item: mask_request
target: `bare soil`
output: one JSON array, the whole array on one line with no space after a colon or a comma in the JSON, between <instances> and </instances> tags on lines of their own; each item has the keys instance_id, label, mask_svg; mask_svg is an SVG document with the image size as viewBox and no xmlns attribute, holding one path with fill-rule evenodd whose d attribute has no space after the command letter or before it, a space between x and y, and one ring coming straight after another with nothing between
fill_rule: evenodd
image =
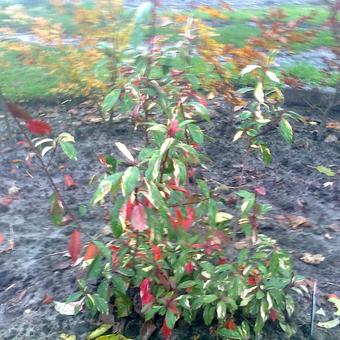
<instances>
[{"instance_id":1,"label":"bare soil","mask_svg":"<svg viewBox=\"0 0 340 340\"><path fill-rule=\"evenodd\" d=\"M18 191L10 205L0 204L0 232L5 235L5 240L0 246L0 250L4 250L11 235L14 241L14 250L0 253L0 340L57 339L61 333L76 334L78 339L85 339L87 333L98 325L98 321L92 319L85 313L75 316L58 315L52 304L42 304L47 295L51 295L55 301L64 301L76 288L77 269L71 267L66 253L71 227L54 227L48 217L51 190L35 159L30 169L24 161L28 151L24 146L15 143L23 138L15 132L12 140L6 135L4 122L0 121L1 142L0 169L0 198L8 196L8 190L15 186ZM340 147L339 140L331 143L319 142L315 136L313 125L296 125L296 137L293 146L289 146L275 134L268 135L267 139L272 148L273 162L266 168L256 156L249 159L246 175L246 188L251 189L259 185L264 186L268 192L263 201L272 205L273 209L261 226L260 231L276 239L280 246L291 253L296 273L318 282L317 309L321 307L326 311L326 318L316 314L316 322L330 320L334 311L324 296L331 293L340 295L340 175ZM96 186L88 184L91 177L102 170L97 158L98 153L115 154L114 142L120 141L138 148L140 134L135 132L131 123L127 121L115 122L112 126L98 122L84 123L85 116L94 110L85 104L68 102L60 105L31 104L28 109L52 124L54 136L63 131L68 131L76 137L78 153L78 162L71 162L58 153L52 164L51 171L57 183L65 192L66 199L76 212L80 203L88 204ZM240 166L244 153L239 144L231 142L236 129L235 120L232 113L226 109L214 111L214 119L203 127L211 138L207 139L206 151L211 159L208 171L203 171L203 175L212 185L239 186ZM308 338L310 326L311 296L297 297L297 310L291 321L297 328L296 340ZM82 226L92 234L100 232L105 225L102 208L91 209L82 220ZM201 339L213 339L207 329L200 323L191 328L182 326L175 332L175 338L189 339L196 335ZM277 220L278 215L289 216L293 215L306 217L310 222L308 227L293 229ZM314 339L340 339L340 326L331 330L324 330L316 327ZM318 265L309 265L299 259L306 252L322 254L326 259ZM137 339L139 320L127 320L126 335ZM332 166L337 175L329 178L311 167L318 165ZM268 327L262 339L285 339L284 335L272 327ZM63 185L64 174L71 174L78 186L69 190ZM312 113L300 108L301 113L311 117ZM339 114L334 114L331 119L339 119Z\"/></svg>"}]
</instances>

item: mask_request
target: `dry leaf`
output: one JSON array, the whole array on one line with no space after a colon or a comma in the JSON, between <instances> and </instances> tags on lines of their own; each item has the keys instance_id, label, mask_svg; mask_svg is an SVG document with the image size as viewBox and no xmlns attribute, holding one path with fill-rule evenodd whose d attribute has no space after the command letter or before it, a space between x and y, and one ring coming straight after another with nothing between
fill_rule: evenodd
<instances>
[{"instance_id":1,"label":"dry leaf","mask_svg":"<svg viewBox=\"0 0 340 340\"><path fill-rule=\"evenodd\" d=\"M290 228L295 229L308 227L312 227L312 223L306 218L302 216L294 215L280 215L276 217L276 220L281 224L285 224L289 226Z\"/></svg>"},{"instance_id":2,"label":"dry leaf","mask_svg":"<svg viewBox=\"0 0 340 340\"><path fill-rule=\"evenodd\" d=\"M251 246L251 242L249 238L245 238L239 241L234 243L234 245L233 245L235 249L239 250L243 249L248 248Z\"/></svg>"},{"instance_id":3,"label":"dry leaf","mask_svg":"<svg viewBox=\"0 0 340 340\"><path fill-rule=\"evenodd\" d=\"M326 259L325 258L322 254L312 254L307 252L303 254L303 255L300 259L304 262L308 264L312 264L315 265L319 264Z\"/></svg>"}]
</instances>

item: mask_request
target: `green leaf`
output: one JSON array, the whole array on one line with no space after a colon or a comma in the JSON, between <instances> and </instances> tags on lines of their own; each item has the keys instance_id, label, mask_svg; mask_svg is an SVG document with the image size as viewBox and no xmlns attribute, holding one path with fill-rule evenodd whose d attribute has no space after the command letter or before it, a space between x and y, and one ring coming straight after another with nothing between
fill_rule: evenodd
<instances>
[{"instance_id":1,"label":"green leaf","mask_svg":"<svg viewBox=\"0 0 340 340\"><path fill-rule=\"evenodd\" d=\"M96 293L92 295L94 304L98 311L103 314L108 315L109 313L109 309L107 301L100 296L98 296L100 295Z\"/></svg>"},{"instance_id":2,"label":"green leaf","mask_svg":"<svg viewBox=\"0 0 340 340\"><path fill-rule=\"evenodd\" d=\"M208 109L203 105L199 103L195 102L190 102L189 105L193 106L197 114L203 119L207 121L211 120L210 119Z\"/></svg>"},{"instance_id":3,"label":"green leaf","mask_svg":"<svg viewBox=\"0 0 340 340\"><path fill-rule=\"evenodd\" d=\"M293 298L289 295L287 295L286 298L286 310L289 317L291 317L293 313L295 308L295 304Z\"/></svg>"},{"instance_id":4,"label":"green leaf","mask_svg":"<svg viewBox=\"0 0 340 340\"><path fill-rule=\"evenodd\" d=\"M195 286L197 282L192 280L188 280L188 281L183 282L178 285L177 288L179 289L183 289Z\"/></svg>"},{"instance_id":5,"label":"green leaf","mask_svg":"<svg viewBox=\"0 0 340 340\"><path fill-rule=\"evenodd\" d=\"M58 195L54 192L51 197L51 207L50 211L51 215L52 223L56 225L60 225L62 222L63 217L64 213L64 208L61 201L58 199Z\"/></svg>"},{"instance_id":6,"label":"green leaf","mask_svg":"<svg viewBox=\"0 0 340 340\"><path fill-rule=\"evenodd\" d=\"M109 281L108 283L107 279L104 279L99 285L97 291L97 292L102 298L107 299L108 297Z\"/></svg>"},{"instance_id":7,"label":"green leaf","mask_svg":"<svg viewBox=\"0 0 340 340\"><path fill-rule=\"evenodd\" d=\"M145 314L145 320L147 321L153 318L156 313L163 307L161 306L152 306L151 309L148 310Z\"/></svg>"},{"instance_id":8,"label":"green leaf","mask_svg":"<svg viewBox=\"0 0 340 340\"><path fill-rule=\"evenodd\" d=\"M125 170L125 171L122 178L122 182L121 185L122 189L122 193L125 197L132 193L132 192L136 187L140 179L140 173L138 167L130 167Z\"/></svg>"},{"instance_id":9,"label":"green leaf","mask_svg":"<svg viewBox=\"0 0 340 340\"><path fill-rule=\"evenodd\" d=\"M100 250L101 254L107 258L107 260L111 261L112 255L111 250L103 243L99 241L92 241L99 250Z\"/></svg>"},{"instance_id":10,"label":"green leaf","mask_svg":"<svg viewBox=\"0 0 340 340\"><path fill-rule=\"evenodd\" d=\"M124 336L120 334L112 334L110 335L106 335L98 337L96 340L132 340L134 339L127 338Z\"/></svg>"},{"instance_id":11,"label":"green leaf","mask_svg":"<svg viewBox=\"0 0 340 340\"><path fill-rule=\"evenodd\" d=\"M226 303L222 300L221 300L217 303L217 307L216 310L218 319L223 320L225 319L226 315L226 307L227 309Z\"/></svg>"},{"instance_id":12,"label":"green leaf","mask_svg":"<svg viewBox=\"0 0 340 340\"><path fill-rule=\"evenodd\" d=\"M128 287L128 285L120 275L114 274L111 279L114 287L115 289L114 293L116 293L123 296L126 294L126 291Z\"/></svg>"},{"instance_id":13,"label":"green leaf","mask_svg":"<svg viewBox=\"0 0 340 340\"><path fill-rule=\"evenodd\" d=\"M195 124L189 124L187 127L194 142L200 145L202 145L204 142L204 136L202 131L199 126L198 126Z\"/></svg>"},{"instance_id":14,"label":"green leaf","mask_svg":"<svg viewBox=\"0 0 340 340\"><path fill-rule=\"evenodd\" d=\"M332 177L336 175L336 173L329 168L328 168L324 166L320 165L316 167L316 170L323 174L325 174L327 176Z\"/></svg>"},{"instance_id":15,"label":"green leaf","mask_svg":"<svg viewBox=\"0 0 340 340\"><path fill-rule=\"evenodd\" d=\"M99 184L97 189L92 199L92 205L94 205L101 201L110 191L119 185L121 179L123 175L122 171L104 178Z\"/></svg>"},{"instance_id":16,"label":"green leaf","mask_svg":"<svg viewBox=\"0 0 340 340\"><path fill-rule=\"evenodd\" d=\"M266 166L270 164L271 162L271 154L270 150L265 144L261 144L260 146L260 150L262 155L263 161Z\"/></svg>"},{"instance_id":17,"label":"green leaf","mask_svg":"<svg viewBox=\"0 0 340 340\"><path fill-rule=\"evenodd\" d=\"M208 295L206 295L202 297L202 300L204 304L208 304L213 302L217 300L219 298L216 295L212 294Z\"/></svg>"},{"instance_id":18,"label":"green leaf","mask_svg":"<svg viewBox=\"0 0 340 340\"><path fill-rule=\"evenodd\" d=\"M165 318L167 327L171 329L173 329L176 323L178 318L174 313L169 310L167 310Z\"/></svg>"},{"instance_id":19,"label":"green leaf","mask_svg":"<svg viewBox=\"0 0 340 340\"><path fill-rule=\"evenodd\" d=\"M115 306L117 310L117 316L120 318L129 316L131 312L133 305L129 297L125 295L121 296L120 296L115 299Z\"/></svg>"},{"instance_id":20,"label":"green leaf","mask_svg":"<svg viewBox=\"0 0 340 340\"><path fill-rule=\"evenodd\" d=\"M203 318L206 326L209 326L212 322L215 316L215 312L216 310L215 306L213 306L207 305L209 306L205 306L203 312Z\"/></svg>"},{"instance_id":21,"label":"green leaf","mask_svg":"<svg viewBox=\"0 0 340 340\"><path fill-rule=\"evenodd\" d=\"M115 204L112 211L111 218L111 229L113 234L115 238L119 238L122 234L124 231L124 226L119 217L121 209L125 203L125 199L122 197L118 197L120 198L116 199Z\"/></svg>"},{"instance_id":22,"label":"green leaf","mask_svg":"<svg viewBox=\"0 0 340 340\"><path fill-rule=\"evenodd\" d=\"M82 291L78 291L78 292L73 293L69 296L68 297L65 302L67 304L71 302L73 302L77 301L83 296L83 292Z\"/></svg>"},{"instance_id":23,"label":"green leaf","mask_svg":"<svg viewBox=\"0 0 340 340\"><path fill-rule=\"evenodd\" d=\"M285 140L287 143L292 144L293 140L293 131L292 127L286 118L282 118L279 125L279 130L282 136Z\"/></svg>"},{"instance_id":24,"label":"green leaf","mask_svg":"<svg viewBox=\"0 0 340 340\"><path fill-rule=\"evenodd\" d=\"M103 101L102 108L103 112L108 112L111 110L118 100L121 93L121 89L115 89L108 94L107 94Z\"/></svg>"},{"instance_id":25,"label":"green leaf","mask_svg":"<svg viewBox=\"0 0 340 340\"><path fill-rule=\"evenodd\" d=\"M88 268L87 274L87 278L90 279L97 279L101 275L102 269L102 257L98 256L91 262L91 263Z\"/></svg>"},{"instance_id":26,"label":"green leaf","mask_svg":"<svg viewBox=\"0 0 340 340\"><path fill-rule=\"evenodd\" d=\"M69 142L63 141L62 142L61 140L60 145L64 153L69 159L77 161L77 152L74 146L74 145Z\"/></svg>"}]
</instances>

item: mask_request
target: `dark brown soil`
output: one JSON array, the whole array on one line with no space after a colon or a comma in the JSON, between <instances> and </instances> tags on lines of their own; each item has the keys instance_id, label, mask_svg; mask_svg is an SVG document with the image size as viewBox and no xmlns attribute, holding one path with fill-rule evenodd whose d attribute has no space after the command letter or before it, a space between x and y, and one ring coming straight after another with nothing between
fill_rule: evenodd
<instances>
[{"instance_id":1,"label":"dark brown soil","mask_svg":"<svg viewBox=\"0 0 340 340\"><path fill-rule=\"evenodd\" d=\"M27 149L14 143L22 139L19 134L15 134L12 141L5 135L4 122L0 122L1 139L0 172L0 198L8 195L8 189L15 186L20 190L10 205L0 205L0 232L5 235L5 242L0 245L4 249L13 229L15 250L0 254L0 340L57 339L61 333L76 334L78 339L85 339L88 331L96 327L96 323L85 312L75 317L59 315L51 304L41 303L48 294L56 301L64 301L70 293L76 290L76 270L69 267L69 258L65 256L71 228L52 226L48 213L51 191L34 158L32 168L28 168L25 162ZM267 137L272 149L273 163L266 168L256 156L250 158L246 174L249 189L259 185L266 187L267 195L263 201L271 204L273 208L268 219L263 224L260 231L278 240L281 247L293 254L295 272L318 282L317 307L326 310L327 318L316 315L316 322L328 320L332 317L332 310L323 294L332 293L340 295L340 204L340 183L339 179L340 153L340 142L325 143L317 141L313 132L314 127L298 125L296 129L296 138L293 146L289 146L274 133ZM53 125L55 137L61 131L68 131L76 137L78 153L78 162L70 162L60 153L52 163L51 170L58 185L66 191L66 199L76 212L79 203L87 204L96 186L88 184L92 176L102 170L97 158L98 153L116 153L114 142L120 141L137 147L140 137L128 121L117 122L112 125L97 123L85 124L82 120L89 109L69 102L58 106L33 105L31 110L42 116ZM210 124L204 126L212 140L207 141L206 151L212 160L208 165L211 170L203 172L206 179L216 181L227 186L239 186L240 166L244 151L239 144L231 142L235 129L235 124L231 113L226 110L217 114ZM297 310L292 321L298 329L295 339L308 339L311 297L298 297ZM99 232L104 226L102 209L91 209L82 221L82 225L92 234ZM274 219L278 215L300 215L309 219L312 226L295 230L280 224ZM192 328L181 327L176 333L176 338L189 339L198 334L202 340L212 338L202 325ZM304 252L320 253L326 257L319 265L306 265L299 259ZM315 339L340 339L340 329L327 330L316 328ZM317 165L332 166L337 175L332 178L319 173L312 167ZM64 174L71 174L77 184L76 188L66 190L63 181ZM262 339L284 339L283 334L269 328ZM137 322L133 321L127 323L128 336L136 338ZM326 187L325 182L333 182ZM59 170L58 165L65 165Z\"/></svg>"}]
</instances>

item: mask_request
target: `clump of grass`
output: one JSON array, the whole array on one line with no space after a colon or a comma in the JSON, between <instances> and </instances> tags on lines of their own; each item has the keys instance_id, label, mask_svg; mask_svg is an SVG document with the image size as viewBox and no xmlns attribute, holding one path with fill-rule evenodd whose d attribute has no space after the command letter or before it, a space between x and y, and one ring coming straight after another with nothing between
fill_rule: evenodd
<instances>
[{"instance_id":1,"label":"clump of grass","mask_svg":"<svg viewBox=\"0 0 340 340\"><path fill-rule=\"evenodd\" d=\"M300 62L293 65L285 67L285 70L287 74L298 78L302 80L306 84L312 86L319 86L321 85L326 86L335 87L336 84L339 78L339 74L336 72L326 75L323 71L319 69L315 66L311 64L303 62Z\"/></svg>"}]
</instances>

